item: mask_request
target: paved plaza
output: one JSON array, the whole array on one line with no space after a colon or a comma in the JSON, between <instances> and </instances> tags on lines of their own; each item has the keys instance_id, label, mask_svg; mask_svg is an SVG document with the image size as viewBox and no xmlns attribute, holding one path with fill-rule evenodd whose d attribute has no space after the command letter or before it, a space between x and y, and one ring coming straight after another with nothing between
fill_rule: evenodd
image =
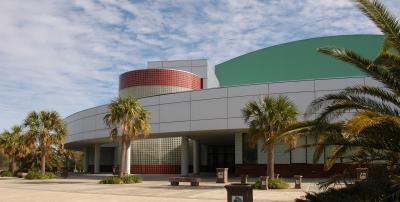
<instances>
[{"instance_id":1,"label":"paved plaza","mask_svg":"<svg viewBox=\"0 0 400 202\"><path fill-rule=\"evenodd\" d=\"M216 184L212 178L203 179L199 187L190 187L187 183L183 183L178 187L173 187L169 185L168 176L144 176L144 183L125 185L106 185L98 183L101 176L83 176L79 177L75 176L67 179L39 180L27 180L16 178L0 178L0 201L15 202L40 202L72 202L70 201L105 202L126 202L130 201L141 202L159 202L163 201L168 202L173 202L177 201L181 202L202 201L219 202L226 201L226 192L223 184ZM267 202L278 201L292 201L296 198L304 196L306 191L317 191L317 187L314 179L314 181L304 183L303 189L299 190L293 189L295 184L291 183L291 188L286 190L270 190L266 191L260 190L254 190L254 201L263 201ZM238 182L240 179L231 179L231 182ZM255 180L250 178L250 182Z\"/></svg>"}]
</instances>

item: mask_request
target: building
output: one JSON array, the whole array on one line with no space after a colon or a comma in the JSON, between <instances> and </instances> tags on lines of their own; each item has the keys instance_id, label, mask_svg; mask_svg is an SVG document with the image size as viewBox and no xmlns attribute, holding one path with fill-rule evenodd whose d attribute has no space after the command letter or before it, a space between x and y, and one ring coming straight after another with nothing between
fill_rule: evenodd
<instances>
[{"instance_id":1,"label":"building","mask_svg":"<svg viewBox=\"0 0 400 202\"><path fill-rule=\"evenodd\" d=\"M349 86L364 84L378 86L382 85L350 65L318 53L316 49L322 47L333 46L349 48L369 58L376 56L383 41L383 37L378 35L345 35L310 39L283 44L258 50L232 59L215 66L215 71L208 64L206 59L194 60L159 61L149 62L146 69L131 71L121 74L119 84L119 92L120 96L133 95L151 114L151 138L134 140L128 150L126 171L134 173L165 174L183 174L206 172L214 172L216 167L226 167L237 175L243 174L258 175L265 175L267 158L259 143L256 147L251 147L246 136L246 127L240 110L246 103L263 95L285 95L295 102L300 112L304 113L311 101L319 96L339 90ZM106 104L78 112L64 118L67 124L68 134L65 144L67 148L85 151L87 172L110 172L117 163L118 143L110 141L109 130L102 121L106 111ZM316 165L312 163L313 148L300 148L287 153L288 146L284 144L277 144L275 150L276 172L284 176L291 176L297 172L307 177L320 177L328 175L343 167L340 161L330 173L322 171L325 153ZM312 138L299 139L299 145L312 143ZM304 119L301 114L298 119Z\"/></svg>"}]
</instances>

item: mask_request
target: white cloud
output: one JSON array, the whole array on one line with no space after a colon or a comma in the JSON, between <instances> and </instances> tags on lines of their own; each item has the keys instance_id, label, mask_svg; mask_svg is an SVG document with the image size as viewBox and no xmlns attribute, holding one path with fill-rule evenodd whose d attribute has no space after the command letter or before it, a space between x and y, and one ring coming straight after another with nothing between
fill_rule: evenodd
<instances>
[{"instance_id":1,"label":"white cloud","mask_svg":"<svg viewBox=\"0 0 400 202\"><path fill-rule=\"evenodd\" d=\"M21 122L27 113L32 110L58 110L63 117L86 108L106 103L118 93L118 75L126 70L143 67L148 60L171 59L208 58L213 63L219 63L236 56L268 46L294 40L327 35L365 33L379 33L373 24L365 17L347 0L245 0L166 1L90 0L62 0L58 1L44 0L28 0L24 1L0 1L0 98L0 129ZM394 0L384 0L385 4L397 14L400 10L398 3Z\"/></svg>"}]
</instances>

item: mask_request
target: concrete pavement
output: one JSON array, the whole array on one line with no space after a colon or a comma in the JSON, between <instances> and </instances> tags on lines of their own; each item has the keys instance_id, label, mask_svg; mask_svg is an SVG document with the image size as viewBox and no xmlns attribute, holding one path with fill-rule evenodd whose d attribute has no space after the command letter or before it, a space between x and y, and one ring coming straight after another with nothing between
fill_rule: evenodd
<instances>
[{"instance_id":1,"label":"concrete pavement","mask_svg":"<svg viewBox=\"0 0 400 202\"><path fill-rule=\"evenodd\" d=\"M170 186L168 180L168 176L144 176L144 183L125 185L110 185L98 184L99 180L98 177L78 177L66 179L40 180L27 180L15 178L0 178L0 201L15 202L55 202L69 202L74 201L81 202L100 202L104 201L118 202L122 201L126 202L131 201L139 202L143 201L150 202L191 202L202 201L221 202L226 201L226 191L223 184L216 184L212 178L202 180L199 187L191 187L186 182L177 187ZM291 189L283 190L270 190L266 191L260 190L254 190L254 201L259 202L263 201L267 202L280 201L284 202L288 201L292 201L296 198L304 196L306 191L315 191L315 182L305 182L302 190ZM231 181L236 182L241 181L236 179ZM294 187L293 182L290 187Z\"/></svg>"}]
</instances>

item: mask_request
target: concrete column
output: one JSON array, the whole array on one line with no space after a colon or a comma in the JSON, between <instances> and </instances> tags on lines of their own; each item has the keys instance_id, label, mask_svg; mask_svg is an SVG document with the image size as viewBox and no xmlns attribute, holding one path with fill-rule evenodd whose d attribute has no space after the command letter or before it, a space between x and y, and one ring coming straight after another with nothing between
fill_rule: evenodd
<instances>
[{"instance_id":1,"label":"concrete column","mask_svg":"<svg viewBox=\"0 0 400 202\"><path fill-rule=\"evenodd\" d=\"M243 162L243 145L242 141L243 141L242 133L235 133L235 164L242 164Z\"/></svg>"},{"instance_id":2,"label":"concrete column","mask_svg":"<svg viewBox=\"0 0 400 202\"><path fill-rule=\"evenodd\" d=\"M131 175L131 141L129 141L127 142L126 157L126 162L125 173L129 175L130 173Z\"/></svg>"},{"instance_id":3,"label":"concrete column","mask_svg":"<svg viewBox=\"0 0 400 202\"><path fill-rule=\"evenodd\" d=\"M181 149L181 175L184 176L188 176L189 158L189 154L188 156L189 150L189 142L188 137L184 136L182 136Z\"/></svg>"},{"instance_id":4,"label":"concrete column","mask_svg":"<svg viewBox=\"0 0 400 202\"><path fill-rule=\"evenodd\" d=\"M95 144L94 151L94 173L99 173L100 171L100 152L101 148L99 144Z\"/></svg>"},{"instance_id":5,"label":"concrete column","mask_svg":"<svg viewBox=\"0 0 400 202\"><path fill-rule=\"evenodd\" d=\"M193 174L199 174L199 142L200 141L196 140L191 141L193 142Z\"/></svg>"}]
</instances>

